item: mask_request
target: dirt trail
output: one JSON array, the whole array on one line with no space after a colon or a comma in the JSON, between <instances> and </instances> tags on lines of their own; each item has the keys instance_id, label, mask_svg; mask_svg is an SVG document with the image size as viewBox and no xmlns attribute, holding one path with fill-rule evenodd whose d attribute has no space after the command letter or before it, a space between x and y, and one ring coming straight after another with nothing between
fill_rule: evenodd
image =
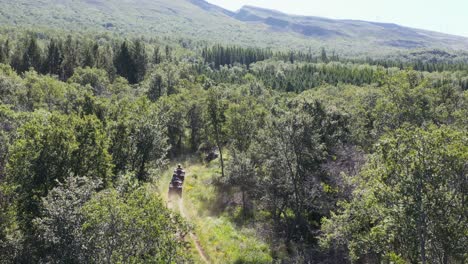
<instances>
[{"instance_id":1,"label":"dirt trail","mask_svg":"<svg viewBox=\"0 0 468 264\"><path fill-rule=\"evenodd\" d=\"M203 248L200 243L198 237L192 232L190 232L190 237L193 241L195 245L197 251L200 257L204 263L209 264L211 263L208 256L203 249ZM188 218L185 212L184 206L183 203L183 198L179 199L177 204L179 212L181 216L188 220ZM175 209L172 202L170 200L167 205L168 208L173 210L174 209Z\"/></svg>"},{"instance_id":2,"label":"dirt trail","mask_svg":"<svg viewBox=\"0 0 468 264\"><path fill-rule=\"evenodd\" d=\"M191 239L193 240L200 257L204 262L209 264L210 262L208 256L203 249L201 245L197 236L192 232L190 234ZM186 219L187 219L185 212L185 210L183 204L183 199L179 199L178 204L180 214Z\"/></svg>"}]
</instances>

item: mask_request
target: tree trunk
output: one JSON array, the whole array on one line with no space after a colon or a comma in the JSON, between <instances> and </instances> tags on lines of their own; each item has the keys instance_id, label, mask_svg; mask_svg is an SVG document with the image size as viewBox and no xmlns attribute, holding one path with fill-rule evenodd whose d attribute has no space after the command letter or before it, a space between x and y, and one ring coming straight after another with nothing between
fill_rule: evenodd
<instances>
[{"instance_id":1,"label":"tree trunk","mask_svg":"<svg viewBox=\"0 0 468 264\"><path fill-rule=\"evenodd\" d=\"M220 145L221 144L218 144L218 148L220 153L220 159L221 169L221 173L223 178L225 177L224 168L224 162L223 158L222 149Z\"/></svg>"},{"instance_id":2,"label":"tree trunk","mask_svg":"<svg viewBox=\"0 0 468 264\"><path fill-rule=\"evenodd\" d=\"M242 207L243 213L243 220L245 221L247 217L246 208L245 193L244 189L243 191L242 189L242 203L243 209Z\"/></svg>"},{"instance_id":3,"label":"tree trunk","mask_svg":"<svg viewBox=\"0 0 468 264\"><path fill-rule=\"evenodd\" d=\"M216 136L215 134L216 139L216 143L220 154L220 160L222 175L223 179L225 177L224 168L224 164L223 153L220 139L219 137L220 133L219 131L221 130L216 127L215 126L215 130Z\"/></svg>"}]
</instances>

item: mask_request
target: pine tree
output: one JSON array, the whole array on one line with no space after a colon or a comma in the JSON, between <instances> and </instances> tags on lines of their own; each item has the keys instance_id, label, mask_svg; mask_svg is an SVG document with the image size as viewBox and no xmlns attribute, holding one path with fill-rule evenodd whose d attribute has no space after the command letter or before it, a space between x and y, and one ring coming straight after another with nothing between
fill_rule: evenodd
<instances>
[{"instance_id":1,"label":"pine tree","mask_svg":"<svg viewBox=\"0 0 468 264\"><path fill-rule=\"evenodd\" d=\"M165 49L165 53L166 61L172 61L172 51L170 47L171 46L166 45Z\"/></svg>"},{"instance_id":2,"label":"pine tree","mask_svg":"<svg viewBox=\"0 0 468 264\"><path fill-rule=\"evenodd\" d=\"M129 81L129 83L133 84L137 83L135 71L134 63L132 59L132 55L129 47L127 41L124 41L121 45L121 46L115 58L114 64L117 71L117 74L125 78Z\"/></svg>"},{"instance_id":3,"label":"pine tree","mask_svg":"<svg viewBox=\"0 0 468 264\"><path fill-rule=\"evenodd\" d=\"M82 66L85 67L91 67L91 68L95 66L95 57L96 59L94 52L94 46L90 45L86 45L84 48L83 53L83 57Z\"/></svg>"},{"instance_id":4,"label":"pine tree","mask_svg":"<svg viewBox=\"0 0 468 264\"><path fill-rule=\"evenodd\" d=\"M136 82L140 82L144 80L147 70L148 58L145 47L144 43L140 40L136 40L135 42L134 40L132 61L134 62L135 78Z\"/></svg>"},{"instance_id":5,"label":"pine tree","mask_svg":"<svg viewBox=\"0 0 468 264\"><path fill-rule=\"evenodd\" d=\"M325 48L322 48L321 53L321 58L322 62L327 63L329 61L327 55Z\"/></svg>"},{"instance_id":6,"label":"pine tree","mask_svg":"<svg viewBox=\"0 0 468 264\"><path fill-rule=\"evenodd\" d=\"M21 67L20 71L23 72L28 70L33 67L36 71L41 69L41 53L42 53L37 43L37 39L33 36L29 40L27 47L23 54L22 59Z\"/></svg>"},{"instance_id":7,"label":"pine tree","mask_svg":"<svg viewBox=\"0 0 468 264\"><path fill-rule=\"evenodd\" d=\"M156 64L160 64L162 61L162 56L160 52L160 48L158 47L157 46L154 50L153 55L153 63Z\"/></svg>"},{"instance_id":8,"label":"pine tree","mask_svg":"<svg viewBox=\"0 0 468 264\"><path fill-rule=\"evenodd\" d=\"M158 72L154 74L153 74L150 80L150 81L147 93L148 98L153 102L157 101L163 94L164 90L163 76L159 73Z\"/></svg>"},{"instance_id":9,"label":"pine tree","mask_svg":"<svg viewBox=\"0 0 468 264\"><path fill-rule=\"evenodd\" d=\"M1 44L0 42L0 63L6 63L7 61L5 49L5 44Z\"/></svg>"},{"instance_id":10,"label":"pine tree","mask_svg":"<svg viewBox=\"0 0 468 264\"><path fill-rule=\"evenodd\" d=\"M10 56L11 49L10 48L10 41L11 40L7 39L4 44L3 46L3 50L7 60L9 60Z\"/></svg>"},{"instance_id":11,"label":"pine tree","mask_svg":"<svg viewBox=\"0 0 468 264\"><path fill-rule=\"evenodd\" d=\"M74 71L75 68L79 66L78 57L78 46L77 42L73 40L72 36L68 36L63 47L63 59L61 67L61 78L62 80L66 80L73 75Z\"/></svg>"},{"instance_id":12,"label":"pine tree","mask_svg":"<svg viewBox=\"0 0 468 264\"><path fill-rule=\"evenodd\" d=\"M116 73L116 72L113 48L108 45L101 47L97 46L97 43L96 45L93 49L93 52L96 54L95 59L96 65L95 63L96 68L105 69L107 72L109 76L110 80L114 80Z\"/></svg>"},{"instance_id":13,"label":"pine tree","mask_svg":"<svg viewBox=\"0 0 468 264\"><path fill-rule=\"evenodd\" d=\"M48 46L48 50L46 59L44 62L44 71L50 74L57 75L61 74L60 73L60 67L62 63L63 59L60 48L60 43L55 40L52 39L49 44Z\"/></svg>"}]
</instances>

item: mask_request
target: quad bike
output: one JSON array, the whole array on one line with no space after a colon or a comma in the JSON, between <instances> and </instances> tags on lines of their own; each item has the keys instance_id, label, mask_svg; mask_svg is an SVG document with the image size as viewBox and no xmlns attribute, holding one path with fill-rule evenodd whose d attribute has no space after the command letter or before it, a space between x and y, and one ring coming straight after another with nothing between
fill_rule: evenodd
<instances>
[{"instance_id":1,"label":"quad bike","mask_svg":"<svg viewBox=\"0 0 468 264\"><path fill-rule=\"evenodd\" d=\"M179 178L182 182L183 183L185 179L185 171L182 169L176 169L175 171L174 169L173 177L175 177Z\"/></svg>"},{"instance_id":2,"label":"quad bike","mask_svg":"<svg viewBox=\"0 0 468 264\"><path fill-rule=\"evenodd\" d=\"M173 178L170 183L169 188L169 193L168 195L170 198L175 196L181 198L182 196L183 184L183 180L178 177L173 177Z\"/></svg>"},{"instance_id":3,"label":"quad bike","mask_svg":"<svg viewBox=\"0 0 468 264\"><path fill-rule=\"evenodd\" d=\"M169 191L168 195L170 200L172 199L170 198L177 197L182 198L183 185L185 178L185 171L180 167L182 166L178 165L178 168L174 170L173 176L169 186Z\"/></svg>"}]
</instances>

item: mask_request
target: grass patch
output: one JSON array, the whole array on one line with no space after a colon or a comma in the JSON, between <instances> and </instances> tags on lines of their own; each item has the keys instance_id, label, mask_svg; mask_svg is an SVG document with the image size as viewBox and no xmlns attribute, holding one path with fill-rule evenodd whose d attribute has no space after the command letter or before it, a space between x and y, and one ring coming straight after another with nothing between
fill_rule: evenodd
<instances>
[{"instance_id":1,"label":"grass patch","mask_svg":"<svg viewBox=\"0 0 468 264\"><path fill-rule=\"evenodd\" d=\"M198 236L207 253L213 261L215 263L271 263L272 259L270 252L269 246L256 238L254 230L244 229L237 229L230 220L224 217L214 218L216 217L205 217L202 222L199 222L197 230Z\"/></svg>"}]
</instances>

